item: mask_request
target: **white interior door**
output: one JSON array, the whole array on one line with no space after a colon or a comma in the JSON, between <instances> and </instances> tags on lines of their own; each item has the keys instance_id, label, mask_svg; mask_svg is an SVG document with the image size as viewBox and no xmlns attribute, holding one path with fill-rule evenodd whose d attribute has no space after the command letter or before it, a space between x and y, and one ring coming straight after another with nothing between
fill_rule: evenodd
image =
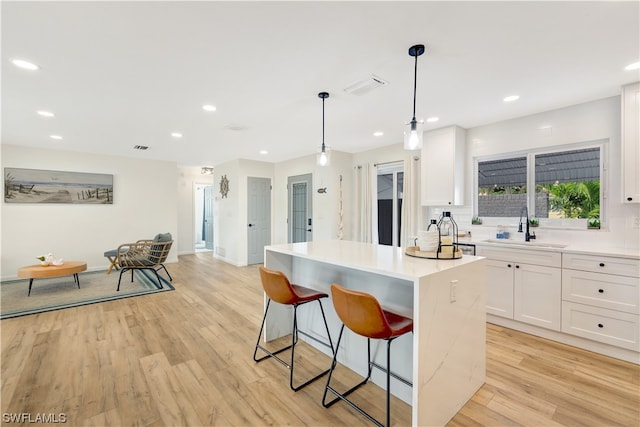
<instances>
[{"instance_id":1,"label":"white interior door","mask_svg":"<svg viewBox=\"0 0 640 427\"><path fill-rule=\"evenodd\" d=\"M248 191L247 210L247 217L248 225L247 230L248 264L260 264L264 262L264 247L271 243L271 219L270 214L271 208L270 204L271 200L271 182L269 178L264 178L248 177L247 185Z\"/></svg>"}]
</instances>

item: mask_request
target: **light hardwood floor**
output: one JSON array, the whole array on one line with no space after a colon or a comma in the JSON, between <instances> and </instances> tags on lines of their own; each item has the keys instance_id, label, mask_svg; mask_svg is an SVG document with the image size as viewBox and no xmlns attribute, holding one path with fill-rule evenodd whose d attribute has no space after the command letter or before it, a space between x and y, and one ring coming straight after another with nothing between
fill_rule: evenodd
<instances>
[{"instance_id":1,"label":"light hardwood floor","mask_svg":"<svg viewBox=\"0 0 640 427\"><path fill-rule=\"evenodd\" d=\"M210 252L180 257L179 263L166 265L174 278L174 291L5 320L1 321L1 409L5 425L7 414L64 414L68 425L123 426L127 425L250 426L274 425L339 426L372 425L341 402L326 410L320 403L324 385L323 379L296 393L288 389L288 370L274 361L253 362L252 355L262 314L262 291L256 266L238 268L214 259ZM448 424L454 426L640 426L640 368L635 365L488 324L487 329L487 382ZM359 402L383 418L384 392L374 385L368 385L358 394ZM321 370L329 364L329 358L303 344L296 352L304 367ZM410 425L410 407L394 399L392 404L393 424ZM344 368L340 373L343 379L353 375Z\"/></svg>"}]
</instances>

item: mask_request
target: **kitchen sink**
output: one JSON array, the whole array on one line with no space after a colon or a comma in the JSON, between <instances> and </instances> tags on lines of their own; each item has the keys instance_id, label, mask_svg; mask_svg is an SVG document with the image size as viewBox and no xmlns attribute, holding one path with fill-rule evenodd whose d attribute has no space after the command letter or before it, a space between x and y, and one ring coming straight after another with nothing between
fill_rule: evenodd
<instances>
[{"instance_id":1,"label":"kitchen sink","mask_svg":"<svg viewBox=\"0 0 640 427\"><path fill-rule=\"evenodd\" d=\"M560 244L545 242L530 241L528 242L524 241L520 241L505 239L487 239L482 242L510 245L527 246L533 247L548 248L564 248L568 245L564 244Z\"/></svg>"}]
</instances>

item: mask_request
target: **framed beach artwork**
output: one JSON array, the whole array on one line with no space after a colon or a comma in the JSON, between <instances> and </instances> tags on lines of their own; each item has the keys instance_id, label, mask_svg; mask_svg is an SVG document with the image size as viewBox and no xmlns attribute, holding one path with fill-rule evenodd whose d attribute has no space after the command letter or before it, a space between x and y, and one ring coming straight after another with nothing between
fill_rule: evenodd
<instances>
[{"instance_id":1,"label":"framed beach artwork","mask_svg":"<svg viewBox=\"0 0 640 427\"><path fill-rule=\"evenodd\" d=\"M4 203L56 203L89 204L113 204L113 175L89 173L15 168L4 168Z\"/></svg>"}]
</instances>

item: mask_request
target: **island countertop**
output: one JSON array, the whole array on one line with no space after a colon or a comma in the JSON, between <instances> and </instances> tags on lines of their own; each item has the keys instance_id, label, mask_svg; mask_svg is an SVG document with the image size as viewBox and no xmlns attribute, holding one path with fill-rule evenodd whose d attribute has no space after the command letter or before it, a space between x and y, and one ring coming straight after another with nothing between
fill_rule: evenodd
<instances>
[{"instance_id":1,"label":"island countertop","mask_svg":"<svg viewBox=\"0 0 640 427\"><path fill-rule=\"evenodd\" d=\"M464 254L460 259L427 259L406 255L403 248L351 241L333 240L265 246L265 267L283 272L291 282L329 294L329 301L324 302L324 312L332 336L336 336L342 324L331 304L330 283L337 283L348 288L372 294L385 309L414 319L413 334L406 334L393 341L392 372L414 384L412 388L392 377L391 393L411 406L413 426L444 425L455 415L484 383L486 373L486 259ZM338 362L362 376L368 372L367 346L352 338L341 343L337 356ZM263 338L268 341L290 334L292 311L272 303ZM299 312L296 318L297 326L321 338L323 319L319 309L313 308ZM385 389L386 379L384 373L374 370L370 380ZM378 364L384 364L385 351L377 351L378 342L372 354ZM328 355L334 354L311 339L306 342Z\"/></svg>"},{"instance_id":2,"label":"island countertop","mask_svg":"<svg viewBox=\"0 0 640 427\"><path fill-rule=\"evenodd\" d=\"M466 255L458 259L429 259L413 257L405 254L403 248L383 245L341 240L331 240L329 241L322 241L275 245L268 246L269 250L275 252L326 263L407 280L415 280L439 272L454 268L482 259L481 257Z\"/></svg>"}]
</instances>

